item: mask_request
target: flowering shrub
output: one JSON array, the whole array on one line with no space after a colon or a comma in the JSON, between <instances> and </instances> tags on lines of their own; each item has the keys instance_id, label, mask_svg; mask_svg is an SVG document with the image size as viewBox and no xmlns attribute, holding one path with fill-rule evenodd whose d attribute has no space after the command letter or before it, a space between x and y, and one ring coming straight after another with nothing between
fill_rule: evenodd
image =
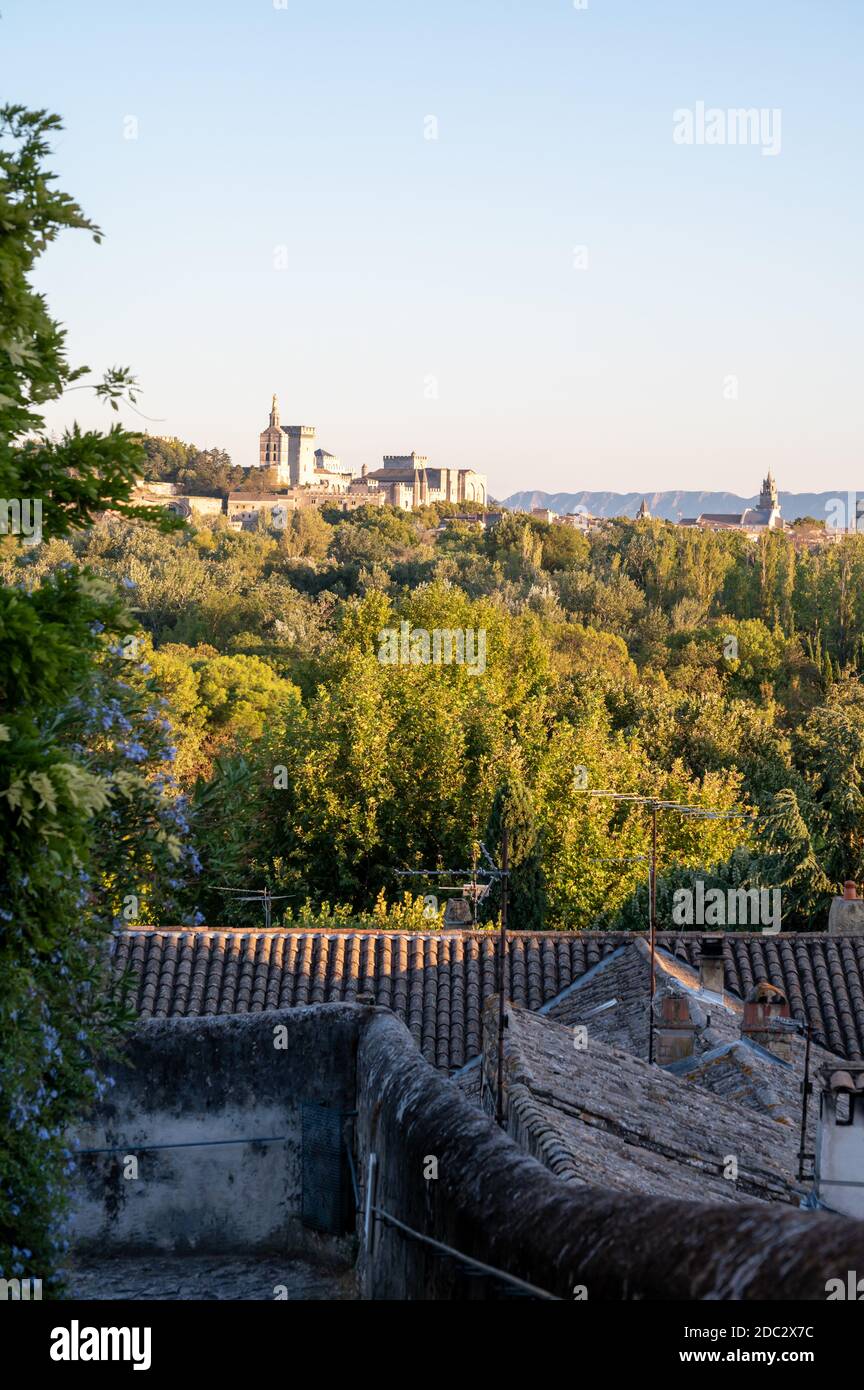
<instances>
[{"instance_id":1,"label":"flowering shrub","mask_svg":"<svg viewBox=\"0 0 864 1390\"><path fill-rule=\"evenodd\" d=\"M284 927L296 927L308 930L402 930L427 931L439 929L443 921L444 902L405 892L399 901L389 903L382 888L371 912L358 912L346 903L332 905L324 900L317 909L308 898L299 910L287 909L281 918Z\"/></svg>"},{"instance_id":2,"label":"flowering shrub","mask_svg":"<svg viewBox=\"0 0 864 1390\"><path fill-rule=\"evenodd\" d=\"M12 581L0 585L0 1037L0 1278L39 1278L48 1292L60 1289L66 1183L75 1163L66 1137L78 1116L111 1086L94 1059L111 1055L128 1017L121 991L108 985L104 946L112 923L121 919L124 900L139 897L142 911L171 895L191 865L183 847L184 809L170 787L168 729L141 671L126 659L136 627L126 597L118 588L66 561L50 573L38 573L38 548L13 535L3 539L4 552L17 552ZM59 397L86 368L71 370L64 353L64 335L27 279L35 258L65 227L93 228L70 198L54 190L43 165L56 117L8 106L0 113L0 497L38 501L45 543L50 546L106 509L147 517L128 501L143 457L137 440L116 427L104 435L72 428L60 441L45 439L40 403ZM111 404L135 387L127 372L114 367L95 391Z\"/></svg>"}]
</instances>

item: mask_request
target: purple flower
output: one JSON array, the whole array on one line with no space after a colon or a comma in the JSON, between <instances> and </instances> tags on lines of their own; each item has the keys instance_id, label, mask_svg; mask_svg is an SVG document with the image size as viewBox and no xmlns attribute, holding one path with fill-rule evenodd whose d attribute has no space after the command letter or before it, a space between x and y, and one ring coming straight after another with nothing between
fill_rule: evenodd
<instances>
[{"instance_id":1,"label":"purple flower","mask_svg":"<svg viewBox=\"0 0 864 1390\"><path fill-rule=\"evenodd\" d=\"M148 756L148 751L144 745L138 741L134 741L128 744L119 745L119 751L128 759L134 762L139 763L145 760Z\"/></svg>"}]
</instances>

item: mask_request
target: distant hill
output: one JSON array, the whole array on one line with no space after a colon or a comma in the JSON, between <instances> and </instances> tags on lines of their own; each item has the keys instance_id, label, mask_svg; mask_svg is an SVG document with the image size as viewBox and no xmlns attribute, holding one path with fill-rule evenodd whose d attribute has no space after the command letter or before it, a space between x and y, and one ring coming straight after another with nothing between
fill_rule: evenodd
<instances>
[{"instance_id":1,"label":"distant hill","mask_svg":"<svg viewBox=\"0 0 864 1390\"><path fill-rule=\"evenodd\" d=\"M513 494L501 503L509 509L530 511L534 507L547 508L556 513L563 514L583 508L593 515L601 517L635 517L644 497L653 516L672 521L696 517L701 513L735 513L758 504L758 496L742 497L728 492L690 491L632 492L626 493L587 491L572 493L550 493L539 491L524 491ZM801 493L779 492L779 498L782 515L787 522L803 516L830 521L836 507L836 499L846 499L846 490L835 490L817 493ZM832 502L832 511L825 510L828 502Z\"/></svg>"}]
</instances>

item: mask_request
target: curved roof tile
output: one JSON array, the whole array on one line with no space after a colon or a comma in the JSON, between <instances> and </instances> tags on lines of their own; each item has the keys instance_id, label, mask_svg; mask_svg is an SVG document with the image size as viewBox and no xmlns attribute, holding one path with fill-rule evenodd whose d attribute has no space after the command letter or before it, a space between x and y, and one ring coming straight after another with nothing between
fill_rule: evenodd
<instances>
[{"instance_id":1,"label":"curved roof tile","mask_svg":"<svg viewBox=\"0 0 864 1390\"><path fill-rule=\"evenodd\" d=\"M143 1017L191 1016L245 1012L354 999L368 993L403 1019L426 1057L442 1070L456 1070L480 1051L482 1001L497 989L497 934L487 931L387 932L135 927L117 932L111 940L114 973L129 979L132 1002ZM816 1041L850 1060L864 1059L864 938L816 933L762 934L728 933L724 940L726 987L742 998L760 981L766 980L786 993L793 1016L811 1023ZM619 946L635 939L633 933L512 932L506 979L514 1003L536 1011ZM657 943L697 969L701 958L701 933L658 933Z\"/></svg>"}]
</instances>

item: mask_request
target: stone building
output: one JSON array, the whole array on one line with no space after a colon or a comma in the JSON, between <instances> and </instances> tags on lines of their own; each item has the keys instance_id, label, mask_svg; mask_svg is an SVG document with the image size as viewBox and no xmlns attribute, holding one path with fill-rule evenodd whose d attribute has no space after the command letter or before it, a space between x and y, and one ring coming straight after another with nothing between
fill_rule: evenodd
<instances>
[{"instance_id":1,"label":"stone building","mask_svg":"<svg viewBox=\"0 0 864 1390\"><path fill-rule=\"evenodd\" d=\"M704 513L695 518L684 519L678 524L682 526L693 526L711 530L734 530L744 532L752 539L770 530L785 530L786 526L781 514L776 483L770 470L763 481L758 504L755 508L745 508L742 513L720 514Z\"/></svg>"},{"instance_id":2,"label":"stone building","mask_svg":"<svg viewBox=\"0 0 864 1390\"><path fill-rule=\"evenodd\" d=\"M720 1203L775 1202L864 1216L861 1158L864 1147L864 1062L845 1061L813 1041L808 1049L801 1028L792 1023L786 992L762 979L741 997L728 989L716 966L723 958L705 951L697 969L662 947L657 950L652 974L648 944L638 937L616 949L535 1012L507 1001L501 1109L509 1132L518 1143L566 1181L580 1185ZM485 1002L481 1056L457 1072L454 1078L464 1093L493 1113L497 1105L498 1000L495 996ZM654 1065L648 1059L649 997L654 980ZM801 1107L805 1080L815 1092L817 1076L822 1078L820 1104Z\"/></svg>"},{"instance_id":3,"label":"stone building","mask_svg":"<svg viewBox=\"0 0 864 1390\"><path fill-rule=\"evenodd\" d=\"M351 473L337 457L319 448L315 449L315 427L308 425L281 425L277 396L273 394L268 427L259 434L259 465L263 468L273 469L278 485L301 486L314 486L331 491L345 491L351 482Z\"/></svg>"},{"instance_id":4,"label":"stone building","mask_svg":"<svg viewBox=\"0 0 864 1390\"><path fill-rule=\"evenodd\" d=\"M355 501L353 506L389 504L404 510L411 510L428 503L447 502L485 504L487 500L486 477L470 469L430 468L428 458L417 454L383 456L383 467L371 471L364 465L359 479L352 479L351 471L335 455L315 446L315 427L308 425L285 425L281 423L277 398L273 395L268 427L259 434L259 464L261 468L272 469L277 486L314 488L325 492L346 493L350 490L363 497L364 501ZM373 490L381 493L381 503L371 496Z\"/></svg>"},{"instance_id":5,"label":"stone building","mask_svg":"<svg viewBox=\"0 0 864 1390\"><path fill-rule=\"evenodd\" d=\"M359 479L351 480L351 470L334 454L315 448L315 425L283 425L279 413L279 401L273 396L267 429L258 434L258 462L261 468L273 468L276 485L292 488L314 488L327 492L357 492L364 496L364 502L354 502L354 506L389 504L408 512L429 502L486 502L486 477L472 468L431 468L425 455L383 455L383 467L369 471L365 465ZM381 504L370 495L373 490L381 492Z\"/></svg>"},{"instance_id":6,"label":"stone building","mask_svg":"<svg viewBox=\"0 0 864 1390\"><path fill-rule=\"evenodd\" d=\"M346 513L367 506L383 506L385 497L376 489L357 484L356 479L346 491L332 491L323 486L292 487L278 493L259 495L241 492L230 493L227 502L227 514L229 525L236 530L257 530L260 526L284 529L289 513L310 508L327 508Z\"/></svg>"},{"instance_id":7,"label":"stone building","mask_svg":"<svg viewBox=\"0 0 864 1390\"><path fill-rule=\"evenodd\" d=\"M588 1023L585 1048L577 1046L573 1028L508 1003L504 1048L503 1115L508 1132L521 1147L545 1164L556 1176L576 1186L717 1204L776 1202L798 1206L806 1191L796 1178L799 1130L740 1100L728 1098L604 1041ZM488 1002L484 1018L482 1101L488 1112L494 1104L497 1078L497 999ZM727 1176L728 1156L735 1156L734 1180Z\"/></svg>"},{"instance_id":8,"label":"stone building","mask_svg":"<svg viewBox=\"0 0 864 1390\"><path fill-rule=\"evenodd\" d=\"M497 1000L492 992L483 1015L484 1104L480 1106L420 1056L408 1030L380 1000L370 1004L363 934L333 944L333 964L361 970L361 988L339 1005L322 1002L326 984L304 945L297 950L264 932L250 950L246 932L218 945L207 980L182 944L167 942L157 976L138 958L151 1006L162 996L167 971L179 999L201 1000L203 1011L142 1019L111 1066L115 1086L77 1127L71 1215L72 1297L299 1299L358 1296L368 1300L589 1300L590 1309L605 1301L823 1301L842 1279L854 1300L864 1260L864 1225L818 1210L797 1211L796 1127L592 1037L579 1049L571 1027L505 1003L500 1124L488 1113L500 1067ZM841 1106L831 1172L843 1172L853 1133L842 1127L858 1068L831 1072L834 1107ZM414 1015L417 1004L401 961L386 982ZM295 971L306 1008L278 1001L286 967ZM436 999L448 1032L461 1028L458 1008L442 990ZM141 1182L127 1182L129 1157L141 1161ZM218 1011L226 989L237 1009ZM494 987L494 971L481 983L484 998ZM319 1272L310 1289L309 1260Z\"/></svg>"},{"instance_id":9,"label":"stone building","mask_svg":"<svg viewBox=\"0 0 864 1390\"><path fill-rule=\"evenodd\" d=\"M584 509L580 511L559 515L557 519L558 524L566 525L587 535L603 530L611 524L610 519L593 516Z\"/></svg>"},{"instance_id":10,"label":"stone building","mask_svg":"<svg viewBox=\"0 0 864 1390\"><path fill-rule=\"evenodd\" d=\"M482 1001L495 990L497 935L486 930L411 932L358 930L189 928L165 929L138 926L115 933L112 956L118 976L129 968L134 980L131 1002L143 1017L245 1012L353 999L372 990L376 1003L393 1009L406 1023L425 1056L445 1071L455 1071L480 1054ZM812 1026L814 1042L837 1057L864 1059L864 942L861 937L792 932L772 935L732 931L722 935L722 960L709 955L710 967L721 973L726 993L737 996L736 1015L751 988L765 979L782 989L793 1017ZM560 1022L579 1022L563 1010L565 992L579 980L578 1002L588 1008L614 997L643 1001L643 1008L595 1015L591 1031L603 1028L605 1040L645 1057L647 1050L645 935L625 932L512 932L509 936L507 991L513 1002L533 1010L561 1002ZM716 945L717 933L680 932L657 934L667 977L674 969L702 976L707 944ZM617 1039L613 1030L625 1018L626 1034ZM722 1019L719 1010L709 1007L716 1027Z\"/></svg>"},{"instance_id":11,"label":"stone building","mask_svg":"<svg viewBox=\"0 0 864 1390\"><path fill-rule=\"evenodd\" d=\"M634 933L511 933L503 962L491 932L135 927L113 933L110 958L141 1018L116 1065L112 1091L77 1128L72 1231L74 1296L125 1296L226 1298L226 1268L252 1298L309 1298L305 1256L327 1265L323 1295L393 1300L535 1297L572 1300L815 1300L858 1295L864 1244L863 1216L864 1084L861 938L809 933L658 934L654 961L644 936ZM140 1155L147 1165L132 1197L119 1156ZM820 1084L819 1106L802 1107L804 1076ZM790 1024L788 1014L812 1025L811 1047ZM651 998L658 1048L646 1058Z\"/></svg>"},{"instance_id":12,"label":"stone building","mask_svg":"<svg viewBox=\"0 0 864 1390\"><path fill-rule=\"evenodd\" d=\"M161 508L183 518L214 516L221 514L223 509L223 498L185 493L180 486L172 482L148 481L141 479L136 485L131 494L131 500L134 504Z\"/></svg>"},{"instance_id":13,"label":"stone building","mask_svg":"<svg viewBox=\"0 0 864 1390\"><path fill-rule=\"evenodd\" d=\"M383 467L370 471L364 470L362 476L384 491L387 502L406 511L435 502L471 502L485 504L487 500L486 476L470 469L430 468L428 458L412 452L408 455L388 455L383 457Z\"/></svg>"}]
</instances>

